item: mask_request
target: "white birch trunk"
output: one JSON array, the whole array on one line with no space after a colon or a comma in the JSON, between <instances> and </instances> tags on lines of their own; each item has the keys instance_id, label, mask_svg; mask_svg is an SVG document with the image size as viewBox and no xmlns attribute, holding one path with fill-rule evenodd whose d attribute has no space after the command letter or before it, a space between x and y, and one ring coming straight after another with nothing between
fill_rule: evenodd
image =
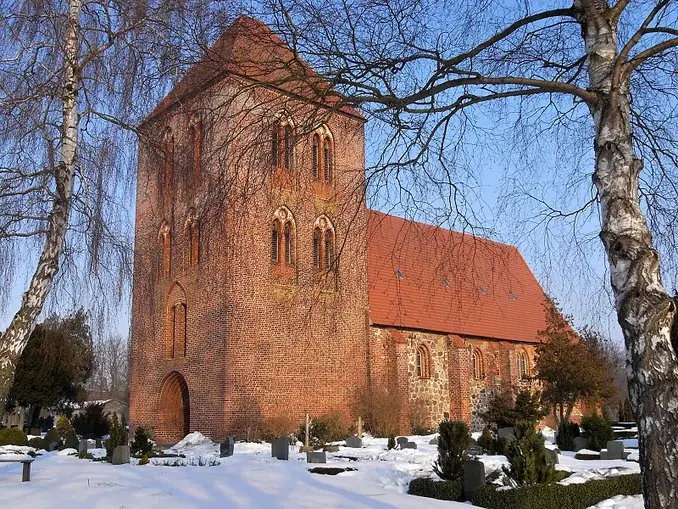
<instances>
[{"instance_id":1,"label":"white birch trunk","mask_svg":"<svg viewBox=\"0 0 678 509\"><path fill-rule=\"evenodd\" d=\"M678 367L673 329L676 316L676 304L664 289L661 279L658 252L654 249L651 233L640 206L638 190L642 162L634 156L629 96L626 80L622 79L617 87L612 85L611 72L618 54L616 22L599 15L592 17L593 7L583 8L583 26L589 66L589 89L600 97L591 110L596 128L595 141L596 156L594 182L599 193L602 225L600 234L609 262L611 282L619 321L626 342L628 387L639 430L640 462L643 475L643 491L646 509L678 509Z\"/></svg>"},{"instance_id":2,"label":"white birch trunk","mask_svg":"<svg viewBox=\"0 0 678 509\"><path fill-rule=\"evenodd\" d=\"M70 0L68 22L64 51L64 60L65 76L62 97L63 124L61 135L61 150L59 163L54 170L55 187L52 208L48 220L48 230L37 266L26 291L23 295L21 305L8 327L0 337L0 416L13 381L17 362L33 330L59 268L59 260L62 252L67 229L74 181L79 116L78 111L78 92L80 87L79 64L79 40L82 0Z\"/></svg>"}]
</instances>

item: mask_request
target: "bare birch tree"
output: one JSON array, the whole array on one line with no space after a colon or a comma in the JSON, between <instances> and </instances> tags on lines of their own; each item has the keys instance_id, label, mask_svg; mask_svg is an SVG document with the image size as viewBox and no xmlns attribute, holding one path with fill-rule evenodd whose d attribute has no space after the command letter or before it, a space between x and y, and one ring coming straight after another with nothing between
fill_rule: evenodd
<instances>
[{"instance_id":1,"label":"bare birch tree","mask_svg":"<svg viewBox=\"0 0 678 509\"><path fill-rule=\"evenodd\" d=\"M370 118L384 129L384 150L377 164L394 171L381 174L404 185L403 197L413 201L412 186L427 180L430 184L420 199L433 189L443 192L427 202L438 208L447 205L451 216L463 212L464 198L473 192L473 168L463 168L463 158L508 122L533 127L517 148L525 152L530 144L547 148L549 136L557 152L567 152L557 144L569 139L571 152L588 165L594 186L590 202L599 206L600 236L606 252L616 311L626 344L629 393L638 421L646 508L678 508L678 438L678 344L676 302L664 288L658 247L670 246L675 237L677 144L676 129L678 66L678 7L672 1L588 0L502 3L489 0L458 2L367 0L332 2L280 0L268 5L277 33L340 91L317 90L362 108ZM566 217L586 207L585 199L570 212L549 208L554 216ZM562 158L557 174L577 163ZM557 191L569 197L570 188ZM503 150L501 143L490 148ZM404 175L409 168L409 184Z\"/></svg>"},{"instance_id":2,"label":"bare birch tree","mask_svg":"<svg viewBox=\"0 0 678 509\"><path fill-rule=\"evenodd\" d=\"M189 65L224 22L225 11L215 2L201 1L158 2L111 0L75 0L61 1L9 0L0 2L0 165L0 267L6 298L17 269L38 252L35 268L16 314L0 338L0 408L11 385L16 364L62 266L67 269L62 280L76 280L69 291L82 294L85 282L90 280L94 302L113 302L126 292L131 272L131 235L123 217L130 200L136 157L134 148L135 127L185 67Z\"/></svg>"}]
</instances>

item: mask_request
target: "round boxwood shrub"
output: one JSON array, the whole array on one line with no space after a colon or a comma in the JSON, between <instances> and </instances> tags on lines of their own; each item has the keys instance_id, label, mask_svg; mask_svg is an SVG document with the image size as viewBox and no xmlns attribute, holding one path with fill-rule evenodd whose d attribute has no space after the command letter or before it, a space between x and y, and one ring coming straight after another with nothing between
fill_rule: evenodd
<instances>
[{"instance_id":1,"label":"round boxwood shrub","mask_svg":"<svg viewBox=\"0 0 678 509\"><path fill-rule=\"evenodd\" d=\"M48 447L47 443L43 438L39 437L35 437L33 438L32 438L28 441L28 445L36 449L45 449L45 451Z\"/></svg>"},{"instance_id":2,"label":"round boxwood shrub","mask_svg":"<svg viewBox=\"0 0 678 509\"><path fill-rule=\"evenodd\" d=\"M26 435L21 429L17 428L4 428L0 430L0 445L13 445L24 446L28 445L28 440Z\"/></svg>"}]
</instances>

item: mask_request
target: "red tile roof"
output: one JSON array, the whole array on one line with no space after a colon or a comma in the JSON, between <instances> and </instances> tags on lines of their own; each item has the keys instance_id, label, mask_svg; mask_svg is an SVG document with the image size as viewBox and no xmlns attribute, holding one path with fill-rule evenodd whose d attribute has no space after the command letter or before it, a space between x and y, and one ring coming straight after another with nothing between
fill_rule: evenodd
<instances>
[{"instance_id":1,"label":"red tile roof","mask_svg":"<svg viewBox=\"0 0 678 509\"><path fill-rule=\"evenodd\" d=\"M368 232L368 269L370 314L372 322L377 325L429 330L443 333L528 342L538 342L538 332L545 329L545 294L516 247L469 235L407 220L375 211L369 211Z\"/></svg>"},{"instance_id":2,"label":"red tile roof","mask_svg":"<svg viewBox=\"0 0 678 509\"><path fill-rule=\"evenodd\" d=\"M145 122L157 117L176 104L229 75L241 77L278 89L303 99L322 103L329 107L336 107L340 100L334 91L307 63L302 60L263 22L246 16L239 16L177 84L146 118ZM363 118L362 114L356 109L349 106L342 105L337 108L344 113Z\"/></svg>"}]
</instances>

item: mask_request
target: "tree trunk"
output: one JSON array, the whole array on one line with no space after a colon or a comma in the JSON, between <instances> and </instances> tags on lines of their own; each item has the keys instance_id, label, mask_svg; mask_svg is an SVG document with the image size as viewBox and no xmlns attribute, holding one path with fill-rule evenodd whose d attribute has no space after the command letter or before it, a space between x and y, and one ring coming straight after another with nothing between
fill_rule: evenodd
<instances>
[{"instance_id":1,"label":"tree trunk","mask_svg":"<svg viewBox=\"0 0 678 509\"><path fill-rule=\"evenodd\" d=\"M643 474L643 491L646 509L678 509L678 369L672 336L677 306L662 286L658 254L653 246L651 233L640 206L638 190L642 162L634 156L628 89L625 76L616 84L611 76L617 53L616 25L601 15L595 18L587 11L583 27L589 64L589 89L598 93L599 99L591 108L595 126L595 165L594 182L598 190L601 213L601 236L608 259L616 310L626 343L628 387L638 426L641 470Z\"/></svg>"},{"instance_id":2,"label":"tree trunk","mask_svg":"<svg viewBox=\"0 0 678 509\"><path fill-rule=\"evenodd\" d=\"M63 122L61 136L60 162L53 170L55 184L53 204L48 220L48 229L41 254L27 291L23 295L21 305L11 322L0 338L0 414L2 413L7 396L13 382L17 362L26 345L41 312L55 276L59 269L59 259L62 252L68 225L74 179L79 116L78 112L78 92L80 85L80 77L78 68L80 20L82 0L70 0L68 23L64 51L64 61L65 77L62 99Z\"/></svg>"}]
</instances>

